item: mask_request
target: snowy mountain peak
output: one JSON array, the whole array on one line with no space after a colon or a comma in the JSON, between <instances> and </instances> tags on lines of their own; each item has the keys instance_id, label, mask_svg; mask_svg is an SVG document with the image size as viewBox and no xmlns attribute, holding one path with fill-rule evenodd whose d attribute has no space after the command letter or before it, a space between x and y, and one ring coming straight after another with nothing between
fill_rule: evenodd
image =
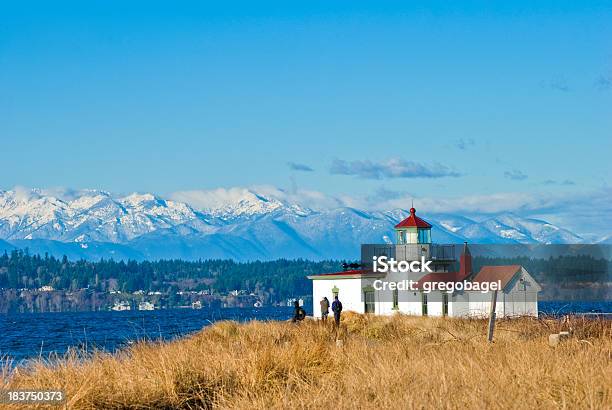
<instances>
[{"instance_id":1,"label":"snowy mountain peak","mask_svg":"<svg viewBox=\"0 0 612 410\"><path fill-rule=\"evenodd\" d=\"M249 218L269 214L282 209L289 208L287 204L278 199L257 193L251 190L245 189L241 190L237 189L227 190L224 196L212 190L210 201L211 205L203 207L202 211L220 219L227 220L231 220L245 217Z\"/></svg>"},{"instance_id":2,"label":"snowy mountain peak","mask_svg":"<svg viewBox=\"0 0 612 410\"><path fill-rule=\"evenodd\" d=\"M542 243L546 244L557 243L578 243L583 241L583 238L567 230L554 225L545 221L531 218L524 218L512 213L504 213L483 222L491 231L503 237L517 240L522 243Z\"/></svg>"},{"instance_id":3,"label":"snowy mountain peak","mask_svg":"<svg viewBox=\"0 0 612 410\"><path fill-rule=\"evenodd\" d=\"M11 239L47 239L65 241L86 241L123 242L156 230L188 222L196 217L196 213L187 204L162 200L150 194L133 194L126 197L116 199L106 192L88 190L70 194L71 198L59 199L54 196L45 196L45 190L32 190L27 192L9 191L0 192L0 238Z\"/></svg>"},{"instance_id":4,"label":"snowy mountain peak","mask_svg":"<svg viewBox=\"0 0 612 410\"><path fill-rule=\"evenodd\" d=\"M150 202L156 201L157 197L152 194L147 193L143 194L133 193L123 198L122 197L122 202L135 205Z\"/></svg>"},{"instance_id":5,"label":"snowy mountain peak","mask_svg":"<svg viewBox=\"0 0 612 410\"><path fill-rule=\"evenodd\" d=\"M79 252L92 252L94 243L114 244L113 252L121 246L122 252L132 252L147 258L172 257L198 258L211 257L230 257L238 259L265 259L282 257L327 258L355 258L361 243L389 243L395 236L392 228L410 212L402 208L389 211L368 211L345 207L314 211L281 198L292 197L283 192L268 194L249 189L233 188L177 193L169 200L149 193L135 193L118 198L107 192L95 190L57 192L43 190L24 190L0 191L0 238L19 246L47 246L48 240L89 246L79 247ZM545 221L522 217L509 213L468 217L461 215L427 213L425 209L420 215L433 225L432 237L436 243L459 243L465 241L476 243L580 243L584 240L574 233Z\"/></svg>"}]
</instances>

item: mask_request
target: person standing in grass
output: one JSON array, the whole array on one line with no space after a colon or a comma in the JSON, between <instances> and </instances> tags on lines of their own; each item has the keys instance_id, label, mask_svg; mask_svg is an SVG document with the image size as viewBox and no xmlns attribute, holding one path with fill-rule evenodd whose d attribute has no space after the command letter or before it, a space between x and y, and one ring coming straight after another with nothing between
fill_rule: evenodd
<instances>
[{"instance_id":1,"label":"person standing in grass","mask_svg":"<svg viewBox=\"0 0 612 410\"><path fill-rule=\"evenodd\" d=\"M320 302L321 312L321 318L323 322L327 322L327 317L329 313L329 308L330 306L328 298L324 296Z\"/></svg>"},{"instance_id":2,"label":"person standing in grass","mask_svg":"<svg viewBox=\"0 0 612 410\"><path fill-rule=\"evenodd\" d=\"M306 313L304 309L299 305L299 301L295 300L294 303L294 315L291 322L295 323L304 320L306 316Z\"/></svg>"},{"instance_id":3,"label":"person standing in grass","mask_svg":"<svg viewBox=\"0 0 612 410\"><path fill-rule=\"evenodd\" d=\"M342 308L342 304L339 300L337 294L334 298L334 302L332 304L332 311L334 314L335 323L336 327L339 327L340 323L340 319Z\"/></svg>"}]
</instances>

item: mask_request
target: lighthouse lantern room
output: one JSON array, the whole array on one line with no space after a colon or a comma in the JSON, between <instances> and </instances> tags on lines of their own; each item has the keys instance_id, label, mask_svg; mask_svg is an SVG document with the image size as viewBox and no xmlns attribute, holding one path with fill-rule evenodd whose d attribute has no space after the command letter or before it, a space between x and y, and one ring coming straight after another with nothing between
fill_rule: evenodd
<instances>
[{"instance_id":1,"label":"lighthouse lantern room","mask_svg":"<svg viewBox=\"0 0 612 410\"><path fill-rule=\"evenodd\" d=\"M398 245L417 244L431 244L431 225L427 222L416 215L416 211L413 206L410 210L410 215L395 226L396 238L396 242Z\"/></svg>"}]
</instances>

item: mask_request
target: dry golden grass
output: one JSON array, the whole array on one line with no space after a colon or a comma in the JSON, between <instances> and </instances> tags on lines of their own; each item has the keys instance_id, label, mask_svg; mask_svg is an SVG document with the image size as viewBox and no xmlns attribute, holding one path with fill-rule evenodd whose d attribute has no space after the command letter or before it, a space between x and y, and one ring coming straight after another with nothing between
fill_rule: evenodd
<instances>
[{"instance_id":1,"label":"dry golden grass","mask_svg":"<svg viewBox=\"0 0 612 410\"><path fill-rule=\"evenodd\" d=\"M485 337L486 321L476 320L405 317L372 317L347 313L344 318L340 336L344 343L338 347L332 325L309 321L297 325L281 322L253 322L246 324L219 322L190 337L170 343L140 344L114 356L98 353L86 359L73 355L57 361L40 362L28 369L2 375L2 388L21 389L65 389L68 408L262 408L412 408L493 409L612 408L612 322L575 319L568 325L554 320L517 319L498 321L494 343L488 344ZM547 345L548 334L570 327L574 328L574 338L555 348Z\"/></svg>"}]
</instances>

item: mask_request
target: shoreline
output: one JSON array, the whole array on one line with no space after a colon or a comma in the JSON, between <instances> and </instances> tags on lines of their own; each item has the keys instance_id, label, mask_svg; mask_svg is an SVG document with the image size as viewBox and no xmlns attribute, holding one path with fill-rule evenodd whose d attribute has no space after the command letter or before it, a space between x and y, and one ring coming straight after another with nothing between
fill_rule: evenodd
<instances>
[{"instance_id":1,"label":"shoreline","mask_svg":"<svg viewBox=\"0 0 612 410\"><path fill-rule=\"evenodd\" d=\"M0 363L12 362L10 367L21 367L24 362L57 355L61 357L69 350L97 349L104 352L114 353L127 348L136 343L144 341L153 342L174 341L196 333L209 326L220 321L233 320L241 323L253 321L272 320L283 321L291 317L293 310L289 307L227 308L211 311L206 309L196 310L171 309L151 311L101 312L61 312L0 315L0 333L5 334L0 344L0 357L5 358ZM570 313L572 317L590 320L604 319L611 320L612 314L604 313L583 312L578 314ZM555 314L540 314L539 319L559 320L568 315L563 312ZM566 306L565 302L556 302L555 311Z\"/></svg>"}]
</instances>

